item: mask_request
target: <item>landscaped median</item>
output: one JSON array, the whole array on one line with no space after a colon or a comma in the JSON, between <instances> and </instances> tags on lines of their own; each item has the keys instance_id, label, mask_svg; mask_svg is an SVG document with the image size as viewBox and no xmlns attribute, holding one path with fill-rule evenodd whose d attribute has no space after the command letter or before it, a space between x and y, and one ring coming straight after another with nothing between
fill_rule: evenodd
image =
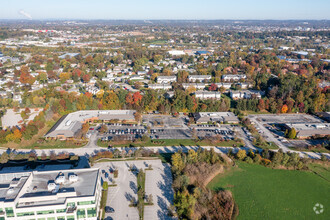
<instances>
[{"instance_id":1,"label":"landscaped median","mask_svg":"<svg viewBox=\"0 0 330 220\"><path fill-rule=\"evenodd\" d=\"M212 141L206 140L198 140L198 141L191 139L159 139L144 141L116 141L118 142L112 141L101 141L100 138L97 142L98 146L102 147L106 147L110 146L115 147L144 147L163 146L161 147L168 146L211 146L232 147L243 147L243 144L241 140Z\"/></svg>"},{"instance_id":2,"label":"landscaped median","mask_svg":"<svg viewBox=\"0 0 330 220\"><path fill-rule=\"evenodd\" d=\"M104 181L106 182L103 182L103 187L101 200L100 205L100 212L101 212L99 216L103 216L102 217L103 220L105 216L105 208L107 200L108 190L108 182Z\"/></svg>"}]
</instances>

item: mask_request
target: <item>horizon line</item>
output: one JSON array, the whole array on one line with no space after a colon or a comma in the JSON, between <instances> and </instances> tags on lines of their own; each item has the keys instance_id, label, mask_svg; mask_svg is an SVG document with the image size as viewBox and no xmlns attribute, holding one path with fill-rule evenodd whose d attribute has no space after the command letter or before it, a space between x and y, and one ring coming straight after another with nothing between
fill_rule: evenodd
<instances>
[{"instance_id":1,"label":"horizon line","mask_svg":"<svg viewBox=\"0 0 330 220\"><path fill-rule=\"evenodd\" d=\"M58 20L70 20L91 21L330 21L330 19L325 19L327 18L321 19L299 19L301 18L293 19L243 19L173 19L169 18L151 19L126 19L122 18L114 19L92 18L93 19L77 18L53 18L35 19L15 18L0 18L0 20L9 20L30 21L40 21L53 20L51 21Z\"/></svg>"}]
</instances>

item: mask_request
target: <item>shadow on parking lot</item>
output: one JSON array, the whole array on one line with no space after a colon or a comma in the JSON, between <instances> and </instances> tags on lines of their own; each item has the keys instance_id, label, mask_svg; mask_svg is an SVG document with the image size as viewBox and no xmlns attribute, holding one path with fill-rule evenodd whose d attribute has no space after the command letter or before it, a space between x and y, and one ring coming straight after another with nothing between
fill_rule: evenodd
<instances>
[{"instance_id":1,"label":"shadow on parking lot","mask_svg":"<svg viewBox=\"0 0 330 220\"><path fill-rule=\"evenodd\" d=\"M137 185L132 181L130 181L130 187L134 193L135 194L137 194Z\"/></svg>"},{"instance_id":2,"label":"shadow on parking lot","mask_svg":"<svg viewBox=\"0 0 330 220\"><path fill-rule=\"evenodd\" d=\"M126 197L127 201L131 201L136 199L129 193L125 192L125 199Z\"/></svg>"},{"instance_id":3,"label":"shadow on parking lot","mask_svg":"<svg viewBox=\"0 0 330 220\"><path fill-rule=\"evenodd\" d=\"M171 170L170 166L167 164L163 164L164 168L164 174L160 175L162 176L162 181L160 181L157 183L157 187L162 191L162 195L166 198L169 203L172 204L173 202L173 192L171 182L172 184Z\"/></svg>"},{"instance_id":4,"label":"shadow on parking lot","mask_svg":"<svg viewBox=\"0 0 330 220\"><path fill-rule=\"evenodd\" d=\"M157 196L157 203L160 209L157 212L158 219L164 220L167 219L173 219L169 216L168 215L168 208L166 202L165 203L164 199L159 196Z\"/></svg>"}]
</instances>

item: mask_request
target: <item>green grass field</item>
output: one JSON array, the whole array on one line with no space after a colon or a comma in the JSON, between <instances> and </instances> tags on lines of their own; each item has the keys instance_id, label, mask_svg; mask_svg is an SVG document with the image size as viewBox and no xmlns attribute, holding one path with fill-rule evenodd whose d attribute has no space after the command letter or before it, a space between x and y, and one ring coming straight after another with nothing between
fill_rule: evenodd
<instances>
[{"instance_id":1,"label":"green grass field","mask_svg":"<svg viewBox=\"0 0 330 220\"><path fill-rule=\"evenodd\" d=\"M186 146L197 146L195 145L204 146L215 146L232 147L234 143L235 145L236 143L237 147L242 147L242 144L233 140L220 142L215 144L213 144L207 141L201 141L195 142L194 140L190 139L158 139L153 142L150 140L146 142L142 142L142 141L134 143L135 142L131 142L124 144L117 144L113 142L103 142L100 140L97 141L98 146L103 147L108 147L109 144L113 146L114 147L128 147L129 145L133 145L137 147L159 146L177 146L181 145Z\"/></svg>"},{"instance_id":2,"label":"green grass field","mask_svg":"<svg viewBox=\"0 0 330 220\"><path fill-rule=\"evenodd\" d=\"M29 146L20 147L23 149L58 149L75 148L79 148L84 146L87 142L83 144L79 145L76 145L71 142L62 141L58 140L53 140L55 141L48 141L44 143L36 143Z\"/></svg>"},{"instance_id":3,"label":"green grass field","mask_svg":"<svg viewBox=\"0 0 330 220\"><path fill-rule=\"evenodd\" d=\"M287 219L329 219L330 196L330 181L308 171L300 171L278 170L273 169L254 164L238 163L238 168L233 168L225 174L221 174L216 177L209 183L208 187L215 190L227 189L233 192L234 197L239 207L239 214L238 219L278 219L282 220ZM316 203L320 203L324 205L324 213L317 215L314 213L313 208ZM329 170L325 170L321 169L323 175L329 177Z\"/></svg>"}]
</instances>

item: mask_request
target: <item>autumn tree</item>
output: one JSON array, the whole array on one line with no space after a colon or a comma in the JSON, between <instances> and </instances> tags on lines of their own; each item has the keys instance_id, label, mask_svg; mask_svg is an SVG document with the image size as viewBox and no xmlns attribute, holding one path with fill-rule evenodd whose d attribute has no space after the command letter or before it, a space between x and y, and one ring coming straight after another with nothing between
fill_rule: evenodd
<instances>
[{"instance_id":1,"label":"autumn tree","mask_svg":"<svg viewBox=\"0 0 330 220\"><path fill-rule=\"evenodd\" d=\"M286 133L288 134L286 134L287 138L291 139L295 139L297 134L295 128L293 128L289 129Z\"/></svg>"},{"instance_id":2,"label":"autumn tree","mask_svg":"<svg viewBox=\"0 0 330 220\"><path fill-rule=\"evenodd\" d=\"M142 118L142 116L140 112L135 112L134 116L135 120L135 121L140 122Z\"/></svg>"},{"instance_id":3,"label":"autumn tree","mask_svg":"<svg viewBox=\"0 0 330 220\"><path fill-rule=\"evenodd\" d=\"M140 92L135 92L133 95L133 103L135 106L139 106L142 99L142 94L141 96Z\"/></svg>"},{"instance_id":4,"label":"autumn tree","mask_svg":"<svg viewBox=\"0 0 330 220\"><path fill-rule=\"evenodd\" d=\"M283 113L286 113L288 110L288 106L285 104L284 104L281 109L282 114Z\"/></svg>"},{"instance_id":5,"label":"autumn tree","mask_svg":"<svg viewBox=\"0 0 330 220\"><path fill-rule=\"evenodd\" d=\"M19 81L23 84L33 84L34 80L34 77L31 76L28 70L28 67L24 66L22 66L21 69L21 74L19 78Z\"/></svg>"},{"instance_id":6,"label":"autumn tree","mask_svg":"<svg viewBox=\"0 0 330 220\"><path fill-rule=\"evenodd\" d=\"M244 150L239 150L236 155L236 157L240 160L246 159L244 158L248 155L246 155L246 151Z\"/></svg>"},{"instance_id":7,"label":"autumn tree","mask_svg":"<svg viewBox=\"0 0 330 220\"><path fill-rule=\"evenodd\" d=\"M218 88L216 84L212 83L209 87L209 91L216 91Z\"/></svg>"},{"instance_id":8,"label":"autumn tree","mask_svg":"<svg viewBox=\"0 0 330 220\"><path fill-rule=\"evenodd\" d=\"M172 169L175 173L179 173L184 169L185 165L183 161L182 157L180 153L177 152L173 154L171 158L172 162Z\"/></svg>"},{"instance_id":9,"label":"autumn tree","mask_svg":"<svg viewBox=\"0 0 330 220\"><path fill-rule=\"evenodd\" d=\"M265 109L265 104L263 99L259 99L258 107L259 111L261 111Z\"/></svg>"},{"instance_id":10,"label":"autumn tree","mask_svg":"<svg viewBox=\"0 0 330 220\"><path fill-rule=\"evenodd\" d=\"M88 132L89 128L89 124L88 123L84 123L82 126L82 133L85 134Z\"/></svg>"},{"instance_id":11,"label":"autumn tree","mask_svg":"<svg viewBox=\"0 0 330 220\"><path fill-rule=\"evenodd\" d=\"M84 74L82 78L85 83L89 82L90 80L90 76L87 74L85 74L85 76Z\"/></svg>"},{"instance_id":12,"label":"autumn tree","mask_svg":"<svg viewBox=\"0 0 330 220\"><path fill-rule=\"evenodd\" d=\"M99 131L99 132L103 134L104 133L108 131L108 130L107 126L103 124L100 128Z\"/></svg>"}]
</instances>

